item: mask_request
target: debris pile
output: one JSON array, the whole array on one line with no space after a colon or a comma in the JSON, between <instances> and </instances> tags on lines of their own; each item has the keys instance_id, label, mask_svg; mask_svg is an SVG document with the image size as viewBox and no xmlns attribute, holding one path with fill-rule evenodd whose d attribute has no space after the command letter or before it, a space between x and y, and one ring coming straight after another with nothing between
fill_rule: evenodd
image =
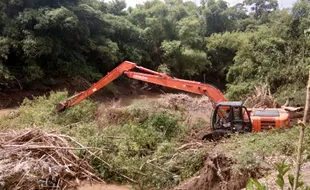
<instances>
[{"instance_id":1,"label":"debris pile","mask_svg":"<svg viewBox=\"0 0 310 190\"><path fill-rule=\"evenodd\" d=\"M254 172L248 171L236 171L232 168L234 161L230 158L229 158L222 154L216 154L212 155L207 155L205 160L204 167L199 171L198 176L193 177L182 183L172 190L189 190L193 189L208 190L237 190L241 189L245 187L250 177L256 177L261 175L258 171Z\"/></svg>"},{"instance_id":2,"label":"debris pile","mask_svg":"<svg viewBox=\"0 0 310 190\"><path fill-rule=\"evenodd\" d=\"M192 97L188 95L184 94L165 94L167 95L162 95L158 100L159 107L161 107L171 109L178 111L180 111L188 124L195 125L199 126L197 125L204 126L199 128L193 129L190 133L190 139L202 139L203 136L210 133L210 128L207 126L211 126L209 124L213 109L212 104L208 97L206 96Z\"/></svg>"},{"instance_id":3,"label":"debris pile","mask_svg":"<svg viewBox=\"0 0 310 190\"><path fill-rule=\"evenodd\" d=\"M116 125L122 122L123 121L124 122L128 120L130 116L128 115L129 113L123 110L127 109L126 108L121 106L120 102L122 102L120 100L116 101L112 101L107 104L103 104L99 106L96 112L96 122L99 127L104 128L110 124L114 124Z\"/></svg>"},{"instance_id":4,"label":"debris pile","mask_svg":"<svg viewBox=\"0 0 310 190\"><path fill-rule=\"evenodd\" d=\"M259 108L274 108L279 107L279 106L274 98L271 93L270 90L269 86L266 84L262 84L257 86L256 86L254 91L250 94L249 95L244 104L248 106L248 107Z\"/></svg>"},{"instance_id":5,"label":"debris pile","mask_svg":"<svg viewBox=\"0 0 310 190\"><path fill-rule=\"evenodd\" d=\"M84 147L72 138L68 136L55 133L47 133L39 129L36 128L18 133L1 133L0 142L0 189L62 189L70 187L75 187L79 185L81 181L90 180L97 182L104 183L100 178L96 177L91 166L84 160L75 155L73 151L76 150L86 150L90 147ZM72 141L79 145L79 149L70 145L70 141Z\"/></svg>"},{"instance_id":6,"label":"debris pile","mask_svg":"<svg viewBox=\"0 0 310 190\"><path fill-rule=\"evenodd\" d=\"M140 100L135 103L128 106L122 106L120 100L116 101L111 101L110 103L101 105L97 110L96 115L96 120L97 124L103 128L111 124L117 125L126 123L129 120L135 120L135 114L138 114L140 118L142 115L148 115L152 114L161 110L168 110L179 111L183 113L183 116L195 121L199 118L202 119L207 119L207 122L209 122L209 117L211 114L213 108L212 107L211 102L208 97L204 96L194 97L184 94L164 94L159 98L148 100Z\"/></svg>"},{"instance_id":7,"label":"debris pile","mask_svg":"<svg viewBox=\"0 0 310 190\"><path fill-rule=\"evenodd\" d=\"M159 100L159 104L164 107L167 107L172 108L176 110L198 111L208 111L212 110L211 102L210 101L208 97L204 96L198 98L196 97L190 97L189 95L183 94L165 94L167 95L162 95L160 99Z\"/></svg>"}]
</instances>

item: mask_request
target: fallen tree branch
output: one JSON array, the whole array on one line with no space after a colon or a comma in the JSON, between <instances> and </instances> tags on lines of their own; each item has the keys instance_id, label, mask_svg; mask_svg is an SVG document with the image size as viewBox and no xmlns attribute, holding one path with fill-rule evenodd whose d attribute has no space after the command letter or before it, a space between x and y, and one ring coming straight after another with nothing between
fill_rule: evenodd
<instances>
[{"instance_id":1,"label":"fallen tree branch","mask_svg":"<svg viewBox=\"0 0 310 190\"><path fill-rule=\"evenodd\" d=\"M302 107L295 107L285 106L281 106L281 108L287 111L294 112L302 111L304 108Z\"/></svg>"},{"instance_id":2,"label":"fallen tree branch","mask_svg":"<svg viewBox=\"0 0 310 190\"><path fill-rule=\"evenodd\" d=\"M72 147L67 147L51 146L46 146L30 145L0 145L0 148L8 148L13 147L29 149L57 149L74 150L82 150L91 149L102 150L102 149L94 147L84 147L80 148Z\"/></svg>"},{"instance_id":3,"label":"fallen tree branch","mask_svg":"<svg viewBox=\"0 0 310 190\"><path fill-rule=\"evenodd\" d=\"M183 145L178 148L177 149L177 150L181 150L181 149L195 145L199 146L200 148L202 145L202 143L196 142L190 142L192 143L188 143Z\"/></svg>"},{"instance_id":4,"label":"fallen tree branch","mask_svg":"<svg viewBox=\"0 0 310 190\"><path fill-rule=\"evenodd\" d=\"M64 159L73 165L77 166L78 167L82 170L87 174L92 176L93 177L98 181L102 183L106 183L104 181L91 172L84 168L82 168L78 165L70 160L66 158L64 158Z\"/></svg>"},{"instance_id":5,"label":"fallen tree branch","mask_svg":"<svg viewBox=\"0 0 310 190\"><path fill-rule=\"evenodd\" d=\"M33 129L21 132L2 133L0 137L0 142L4 142L0 146L0 160L5 160L1 166L1 173L0 184L5 183L8 190L9 189L41 189L47 186L53 186L54 189L61 189L74 187L78 186L77 181L86 180L94 180L99 183L103 183L105 182L92 172L96 171L90 166L88 162L78 157L74 152L74 150L85 150L87 153L90 149L100 151L104 149L93 147L72 147L70 142L67 139L56 133L47 133L38 128L33 128Z\"/></svg>"},{"instance_id":6,"label":"fallen tree branch","mask_svg":"<svg viewBox=\"0 0 310 190\"><path fill-rule=\"evenodd\" d=\"M156 165L149 162L146 162L146 164L148 164L158 169L170 174L173 176L176 176L174 175L178 176L178 175L171 172L167 170Z\"/></svg>"},{"instance_id":7,"label":"fallen tree branch","mask_svg":"<svg viewBox=\"0 0 310 190\"><path fill-rule=\"evenodd\" d=\"M112 165L108 163L104 160L98 156L96 155L92 152L86 149L87 152L93 156L101 161L105 164L111 169L113 169L113 166ZM114 171L114 172L130 181L134 183L136 183L138 182L134 180L127 176L116 171ZM72 141L79 145L79 146L84 147L81 143L78 142L73 138L69 136L65 135L59 135L67 138L68 138Z\"/></svg>"}]
</instances>

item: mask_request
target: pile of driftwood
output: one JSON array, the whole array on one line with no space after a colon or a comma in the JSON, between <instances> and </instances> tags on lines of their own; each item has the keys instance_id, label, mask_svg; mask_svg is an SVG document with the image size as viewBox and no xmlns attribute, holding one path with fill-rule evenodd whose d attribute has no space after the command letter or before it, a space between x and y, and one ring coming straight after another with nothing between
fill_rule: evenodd
<instances>
[{"instance_id":1,"label":"pile of driftwood","mask_svg":"<svg viewBox=\"0 0 310 190\"><path fill-rule=\"evenodd\" d=\"M294 116L294 118L296 114L294 113L297 113L297 117L300 117L297 112L303 111L303 107L293 107L289 106L289 101L288 99L284 105L279 105L276 100L271 93L270 90L269 86L266 84L261 84L256 86L253 92L249 94L244 104L248 106L246 107L257 108L281 108L289 112L291 112Z\"/></svg>"},{"instance_id":2,"label":"pile of driftwood","mask_svg":"<svg viewBox=\"0 0 310 190\"><path fill-rule=\"evenodd\" d=\"M89 180L95 182L104 183L101 179L96 176L91 166L84 160L78 157L73 151L83 150L88 151L89 147L84 147L72 138L68 136L55 133L48 133L36 128L18 133L11 132L9 133L0 133L0 189L64 189L70 187L75 187L79 185L81 181ZM72 147L73 142L78 146Z\"/></svg>"},{"instance_id":3,"label":"pile of driftwood","mask_svg":"<svg viewBox=\"0 0 310 190\"><path fill-rule=\"evenodd\" d=\"M274 108L279 107L276 100L275 99L271 94L269 86L266 84L263 84L256 86L254 90L251 94L249 94L244 104L248 106L248 107L257 108Z\"/></svg>"},{"instance_id":4,"label":"pile of driftwood","mask_svg":"<svg viewBox=\"0 0 310 190\"><path fill-rule=\"evenodd\" d=\"M166 108L172 108L176 110L199 111L208 111L212 110L212 107L211 102L208 97L204 96L200 97L192 97L186 94L179 93L181 94L168 94L162 95L160 99L158 101L159 105Z\"/></svg>"}]
</instances>

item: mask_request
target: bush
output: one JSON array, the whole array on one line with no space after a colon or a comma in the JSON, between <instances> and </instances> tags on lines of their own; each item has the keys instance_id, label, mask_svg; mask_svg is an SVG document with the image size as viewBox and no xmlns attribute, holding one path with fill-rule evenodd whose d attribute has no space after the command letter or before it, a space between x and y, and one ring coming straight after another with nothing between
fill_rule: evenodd
<instances>
[{"instance_id":1,"label":"bush","mask_svg":"<svg viewBox=\"0 0 310 190\"><path fill-rule=\"evenodd\" d=\"M168 139L170 139L176 136L181 133L181 129L179 125L178 124L178 118L172 114L168 112L161 111L161 112L155 114L150 116L150 117L147 121L148 126L155 129L155 131L162 133Z\"/></svg>"},{"instance_id":2,"label":"bush","mask_svg":"<svg viewBox=\"0 0 310 190\"><path fill-rule=\"evenodd\" d=\"M299 85L288 85L281 88L280 87L275 95L275 96L280 104L284 104L289 98L290 102L289 106L302 106L305 104L306 94L306 86L302 87L299 87Z\"/></svg>"},{"instance_id":3,"label":"bush","mask_svg":"<svg viewBox=\"0 0 310 190\"><path fill-rule=\"evenodd\" d=\"M43 96L35 97L33 100L25 99L19 109L19 113L20 113L19 117L15 120L18 124L29 125L31 124L36 125L49 127L47 126L51 124L54 125L56 124L59 125L67 125L78 122L91 122L94 118L95 104L89 100L85 100L78 104L68 109L64 112L56 112L56 104L57 104L65 100L68 96L67 92L51 92L49 96Z\"/></svg>"},{"instance_id":4,"label":"bush","mask_svg":"<svg viewBox=\"0 0 310 190\"><path fill-rule=\"evenodd\" d=\"M33 100L27 99L24 100L18 111L17 117L13 118L7 117L1 119L0 126L2 128L18 129L31 127L36 126L47 129L51 129L67 134L69 134L75 137L79 137L79 140L83 141L87 138L90 138L98 129L94 121L95 117L94 116L96 106L93 102L89 100L85 100L78 104L70 108L63 112L56 112L56 104L65 100L68 96L68 92L52 92L47 96L43 96L35 97ZM75 128L71 130L71 128Z\"/></svg>"},{"instance_id":5,"label":"bush","mask_svg":"<svg viewBox=\"0 0 310 190\"><path fill-rule=\"evenodd\" d=\"M182 124L182 118L173 113L168 110L157 110L153 113L143 108L133 107L121 110L129 115L129 124L121 124L114 126L105 127L103 133L95 138L90 139L88 146L104 147L106 150L97 155L112 165L110 167L104 164L97 158L90 160L90 161L100 173L105 180L123 182L127 180L119 175L120 173L125 175L132 179L138 181L141 188L146 188L155 187L159 189L177 184L182 180L186 179L194 175L200 169L203 164L204 152L202 149L187 150L181 153L177 148L179 145L178 141L184 134L188 128Z\"/></svg>"},{"instance_id":6,"label":"bush","mask_svg":"<svg viewBox=\"0 0 310 190\"><path fill-rule=\"evenodd\" d=\"M244 96L249 93L254 89L254 84L252 83L242 82L238 84L227 84L228 90L228 92L224 95L230 100L236 100L244 99Z\"/></svg>"},{"instance_id":7,"label":"bush","mask_svg":"<svg viewBox=\"0 0 310 190\"><path fill-rule=\"evenodd\" d=\"M275 181L279 188L282 189L291 189L295 189L293 188L294 186L295 178L293 174L291 174L287 173L291 170L291 165L288 165L285 160L282 160L282 162L278 162L274 163L274 167L276 168L278 175L277 173L277 177ZM260 183L258 180L251 178L248 183L246 187L247 190L255 190L253 189L262 190L269 190L269 188L267 184ZM310 187L306 186L302 180L302 176L299 176L298 179L297 189L308 190L310 190ZM289 183L285 183L285 179L287 176L288 182Z\"/></svg>"}]
</instances>

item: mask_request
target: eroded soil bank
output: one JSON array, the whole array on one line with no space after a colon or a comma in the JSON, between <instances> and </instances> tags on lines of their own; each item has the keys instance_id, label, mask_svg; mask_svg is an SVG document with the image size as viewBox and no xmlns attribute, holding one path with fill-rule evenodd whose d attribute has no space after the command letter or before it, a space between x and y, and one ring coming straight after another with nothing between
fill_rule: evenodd
<instances>
[{"instance_id":1,"label":"eroded soil bank","mask_svg":"<svg viewBox=\"0 0 310 190\"><path fill-rule=\"evenodd\" d=\"M245 187L250 177L260 177L261 173L260 175L258 171L238 171L233 169L234 161L230 158L227 157L223 154L216 154L212 155L207 155L205 160L204 167L200 170L198 175L190 179L178 186L172 190L190 190L194 189L199 190L239 190Z\"/></svg>"}]
</instances>

